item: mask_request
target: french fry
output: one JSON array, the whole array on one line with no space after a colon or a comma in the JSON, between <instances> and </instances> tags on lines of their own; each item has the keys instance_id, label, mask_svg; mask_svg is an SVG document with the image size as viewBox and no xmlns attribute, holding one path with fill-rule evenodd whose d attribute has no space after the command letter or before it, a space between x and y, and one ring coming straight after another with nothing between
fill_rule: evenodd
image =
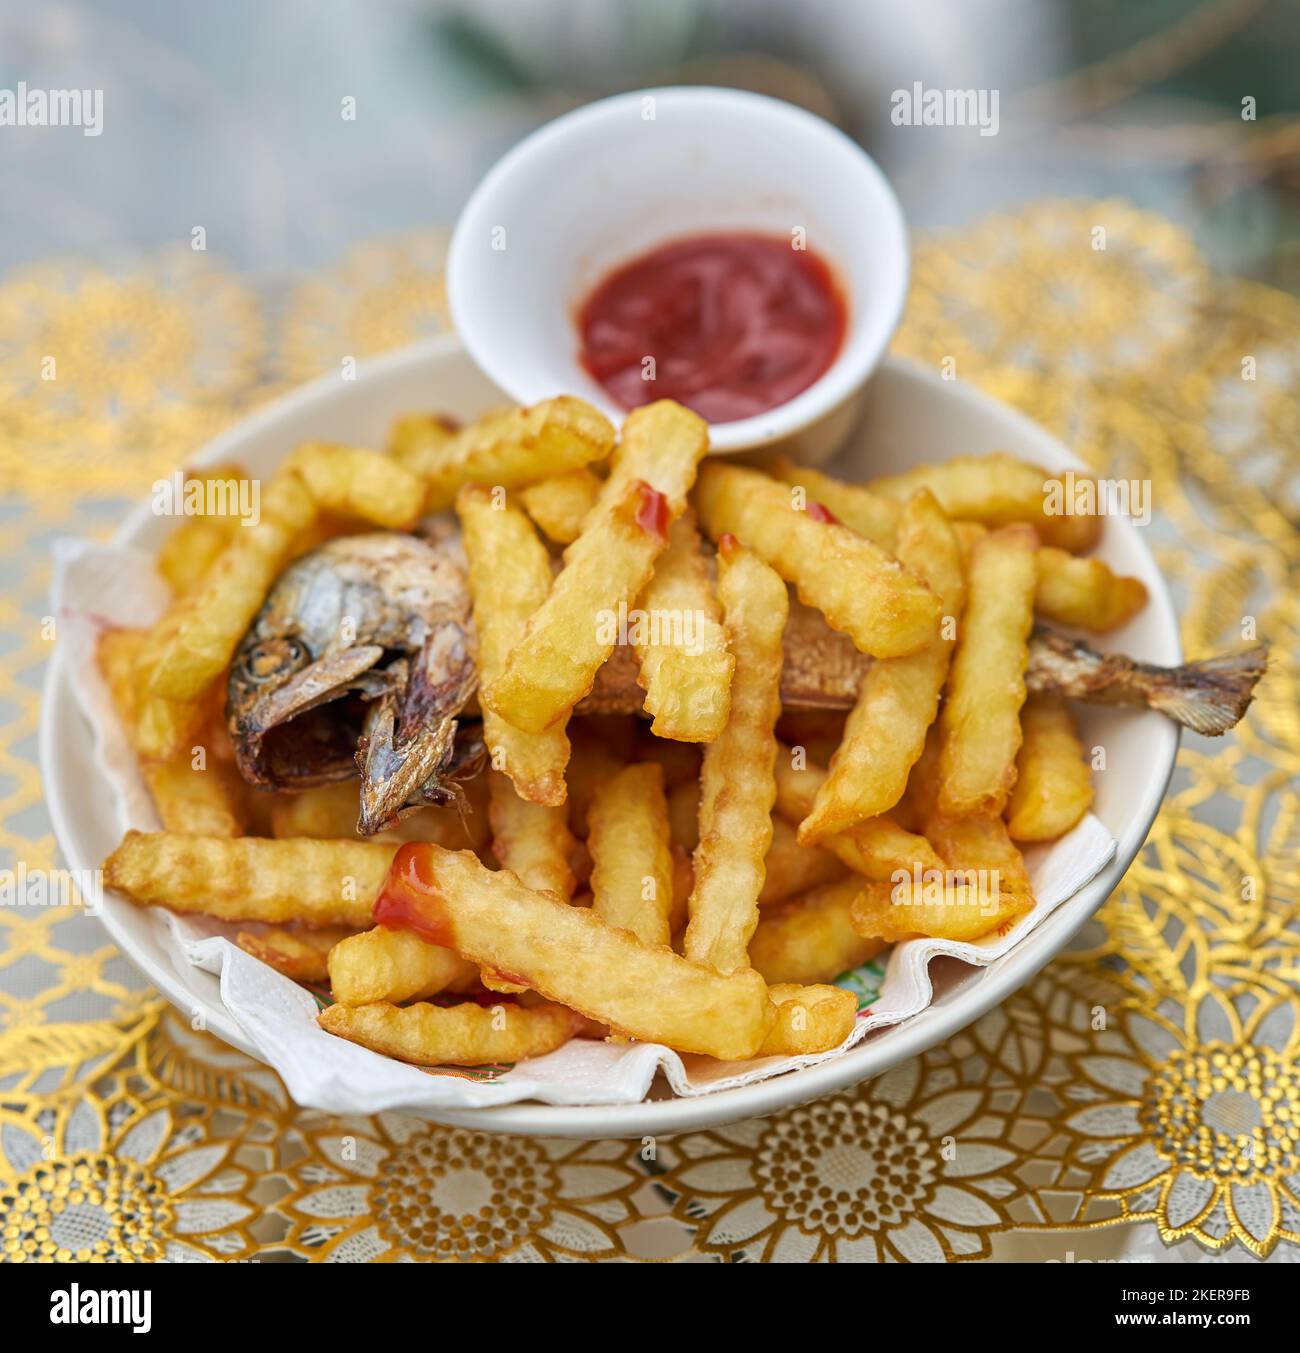
<instances>
[{"instance_id":1,"label":"french fry","mask_svg":"<svg viewBox=\"0 0 1300 1353\"><path fill-rule=\"evenodd\" d=\"M764 981L748 968L726 976L674 954L669 948L643 945L629 932L609 925L592 911L525 888L507 872L488 872L472 854L447 852L436 846L403 846L374 915L381 923L412 928L430 940L519 981L545 996L629 1036L727 1060L745 1059L757 1051L775 1017Z\"/></svg>"},{"instance_id":2,"label":"french fry","mask_svg":"<svg viewBox=\"0 0 1300 1353\"><path fill-rule=\"evenodd\" d=\"M646 693L644 708L652 717L652 732L657 738L706 743L714 741L726 725L730 707L730 687L735 662L720 621L720 612L694 518L688 510L670 528L668 546L656 562L652 578L637 601L637 610L644 613L647 634L632 642L640 665L638 681Z\"/></svg>"},{"instance_id":3,"label":"french fry","mask_svg":"<svg viewBox=\"0 0 1300 1353\"><path fill-rule=\"evenodd\" d=\"M897 537L901 507L898 502L871 492L859 485L844 482L806 465L796 463L783 456L778 456L766 467L773 476L784 483L803 490L805 501L797 505L805 510L808 502L821 503L840 523L893 554Z\"/></svg>"},{"instance_id":4,"label":"french fry","mask_svg":"<svg viewBox=\"0 0 1300 1353\"><path fill-rule=\"evenodd\" d=\"M816 846L806 847L798 843L794 829L783 818L773 818L772 841L764 861L765 875L763 887L758 898L759 907L766 907L785 900L843 876L847 868L832 854Z\"/></svg>"},{"instance_id":5,"label":"french fry","mask_svg":"<svg viewBox=\"0 0 1300 1353\"><path fill-rule=\"evenodd\" d=\"M849 870L875 881L888 881L898 869L911 869L914 864L924 868L943 868L941 863L927 839L901 827L895 814L885 814L864 821L845 831L826 838L821 848L833 855ZM791 748L780 744L776 761L777 811L788 823L797 824L806 817L827 774L824 768L810 761L796 769Z\"/></svg>"},{"instance_id":6,"label":"french fry","mask_svg":"<svg viewBox=\"0 0 1300 1353\"><path fill-rule=\"evenodd\" d=\"M1077 558L1060 549L1044 546L1037 554L1037 582L1034 605L1037 613L1057 623L1100 632L1112 630L1124 624L1146 605L1147 590L1139 579L1115 574L1103 561L1093 558Z\"/></svg>"},{"instance_id":7,"label":"french fry","mask_svg":"<svg viewBox=\"0 0 1300 1353\"><path fill-rule=\"evenodd\" d=\"M641 592L666 544L669 524L681 509L687 485L683 485L676 504L644 482L635 480L608 512L599 513L567 551L565 563L540 608L533 613L523 638L512 648L503 671L481 691L481 700L488 710L515 727L537 734L566 718L574 705L590 691L597 671L613 649L618 637L618 616Z\"/></svg>"},{"instance_id":8,"label":"french fry","mask_svg":"<svg viewBox=\"0 0 1300 1353\"><path fill-rule=\"evenodd\" d=\"M497 772L489 772L489 816L491 824L493 852L502 868L512 871L527 888L553 893L566 901L572 896L577 883L569 861L577 845L567 826L567 810L562 806L548 806L527 801L520 797L507 777Z\"/></svg>"},{"instance_id":9,"label":"french fry","mask_svg":"<svg viewBox=\"0 0 1300 1353\"><path fill-rule=\"evenodd\" d=\"M1010 837L1018 841L1043 841L1056 839L1076 825L1091 805L1093 795L1090 768L1064 700L1055 695L1030 695L1021 711L1022 744L1017 757L1017 779L1008 804L1007 820Z\"/></svg>"},{"instance_id":10,"label":"french fry","mask_svg":"<svg viewBox=\"0 0 1300 1353\"><path fill-rule=\"evenodd\" d=\"M675 938L683 931L689 917L689 898L694 886L694 870L690 853L674 844L671 849L673 867L672 904L669 919L670 934Z\"/></svg>"},{"instance_id":11,"label":"french fry","mask_svg":"<svg viewBox=\"0 0 1300 1353\"><path fill-rule=\"evenodd\" d=\"M338 840L361 839L358 834L359 793L356 779L295 792L267 795L270 802L270 834L279 840L300 837ZM412 841L434 841L449 848L483 848L490 834L486 810L487 797L481 777L469 781L463 786L468 809L463 815L453 807L425 807L403 816L395 826L366 839L396 844Z\"/></svg>"},{"instance_id":12,"label":"french fry","mask_svg":"<svg viewBox=\"0 0 1300 1353\"><path fill-rule=\"evenodd\" d=\"M503 1002L489 1008L471 1002L445 1007L423 1003L400 1007L383 1002L364 1006L332 1005L321 1011L317 1021L326 1031L390 1057L419 1065L488 1065L518 1062L551 1053L576 1034L583 1021L571 1011L552 1003L529 1006Z\"/></svg>"},{"instance_id":13,"label":"french fry","mask_svg":"<svg viewBox=\"0 0 1300 1353\"><path fill-rule=\"evenodd\" d=\"M293 980L302 983L324 983L328 977L327 955L333 946L355 932L347 928L329 927L324 929L293 931L281 928L273 928L259 934L241 931L236 935L236 942L241 949Z\"/></svg>"},{"instance_id":14,"label":"french fry","mask_svg":"<svg viewBox=\"0 0 1300 1353\"><path fill-rule=\"evenodd\" d=\"M854 900L869 884L853 876L825 885L764 911L749 946L750 962L769 984L811 984L829 982L874 957L884 946L880 940L864 938L853 927L850 920Z\"/></svg>"},{"instance_id":15,"label":"french fry","mask_svg":"<svg viewBox=\"0 0 1300 1353\"><path fill-rule=\"evenodd\" d=\"M392 846L363 842L227 838L130 831L104 863L104 887L118 891L138 905L164 905L177 912L206 914L224 920L263 921L273 925L296 921L311 925L366 926L394 855Z\"/></svg>"},{"instance_id":16,"label":"french fry","mask_svg":"<svg viewBox=\"0 0 1300 1353\"><path fill-rule=\"evenodd\" d=\"M195 743L162 760L147 757L140 751L140 706L152 707L153 701L139 691L135 666L146 636L143 631L115 630L102 632L97 644L97 662L129 741L136 750L141 771L164 829L170 832L232 837L244 835L248 820L246 787L232 765L216 756L209 757L200 739L208 740L211 730L204 728L200 717L189 731Z\"/></svg>"},{"instance_id":17,"label":"french fry","mask_svg":"<svg viewBox=\"0 0 1300 1353\"><path fill-rule=\"evenodd\" d=\"M471 485L460 492L456 503L468 565L468 577L479 644L479 674L482 687L499 679L510 652L523 637L531 616L542 606L550 590L552 578L551 560L522 511L509 501L497 505L489 489ZM489 707L484 709L484 736L494 766L508 774L521 798L552 807L566 802L565 770L571 749L562 721L548 729L525 733Z\"/></svg>"},{"instance_id":18,"label":"french fry","mask_svg":"<svg viewBox=\"0 0 1300 1353\"><path fill-rule=\"evenodd\" d=\"M421 515L425 485L417 474L384 454L373 450L324 442L308 442L295 449L288 458L287 466L297 473L321 509L395 530L408 530Z\"/></svg>"},{"instance_id":19,"label":"french fry","mask_svg":"<svg viewBox=\"0 0 1300 1353\"><path fill-rule=\"evenodd\" d=\"M828 1052L840 1046L853 1028L859 1003L853 991L826 985L777 984L769 987L769 995L777 1010L777 1017L760 1050L759 1056L795 1056Z\"/></svg>"},{"instance_id":20,"label":"french fry","mask_svg":"<svg viewBox=\"0 0 1300 1353\"><path fill-rule=\"evenodd\" d=\"M116 629L103 631L97 642L97 664L109 690L125 731L143 765L168 762L180 756L190 756L202 737L208 714L203 704L165 701L147 691L147 675L142 673L140 663L149 635L145 630Z\"/></svg>"},{"instance_id":21,"label":"french fry","mask_svg":"<svg viewBox=\"0 0 1300 1353\"><path fill-rule=\"evenodd\" d=\"M201 768L183 756L164 762L142 763L141 770L164 830L171 833L237 838L246 832L248 817L244 783L234 767L213 758Z\"/></svg>"},{"instance_id":22,"label":"french fry","mask_svg":"<svg viewBox=\"0 0 1300 1353\"><path fill-rule=\"evenodd\" d=\"M899 656L923 648L937 632L942 612L938 596L882 549L825 514L798 510L791 505L791 488L758 472L714 461L701 468L695 501L701 525L715 542L731 533L795 587L801 600L821 611L830 627L848 634L858 649L875 657Z\"/></svg>"},{"instance_id":23,"label":"french fry","mask_svg":"<svg viewBox=\"0 0 1300 1353\"><path fill-rule=\"evenodd\" d=\"M172 701L194 701L213 685L227 665L269 589L293 553L296 541L316 518L316 503L301 480L291 472L280 472L272 479L262 496L261 520L254 526L240 528L200 582L152 632L141 655L140 671L150 673L149 691Z\"/></svg>"},{"instance_id":24,"label":"french fry","mask_svg":"<svg viewBox=\"0 0 1300 1353\"><path fill-rule=\"evenodd\" d=\"M968 600L948 678L946 701L939 722L941 740L938 809L948 816L999 814L1015 781L1015 756L1021 741L1020 710L1026 696L1024 674L1028 659L1027 641L1033 622L1033 599L1036 582L1036 541L1032 528L1021 524L1001 528L978 541L972 551L968 585Z\"/></svg>"},{"instance_id":25,"label":"french fry","mask_svg":"<svg viewBox=\"0 0 1300 1353\"><path fill-rule=\"evenodd\" d=\"M614 426L590 404L571 396L560 396L528 407L491 415L457 432L425 459L422 466L426 483L424 509L427 513L451 507L461 487L470 483L512 489L579 468L608 456L616 440Z\"/></svg>"},{"instance_id":26,"label":"french fry","mask_svg":"<svg viewBox=\"0 0 1300 1353\"><path fill-rule=\"evenodd\" d=\"M590 468L584 467L541 480L520 490L519 498L531 519L548 539L560 545L569 545L580 534L584 520L595 505L603 482Z\"/></svg>"},{"instance_id":27,"label":"french fry","mask_svg":"<svg viewBox=\"0 0 1300 1353\"><path fill-rule=\"evenodd\" d=\"M462 991L478 982L478 967L444 947L431 944L412 932L377 926L337 942L328 953L328 977L335 1002L356 1007L382 1001L395 1003L427 998L449 989Z\"/></svg>"},{"instance_id":28,"label":"french fry","mask_svg":"<svg viewBox=\"0 0 1300 1353\"><path fill-rule=\"evenodd\" d=\"M157 561L158 570L177 596L183 595L199 582L230 541L231 531L227 523L218 519L195 517L186 520L168 535L160 549Z\"/></svg>"},{"instance_id":29,"label":"french fry","mask_svg":"<svg viewBox=\"0 0 1300 1353\"><path fill-rule=\"evenodd\" d=\"M871 481L865 486L871 493L906 502L921 487L930 489L949 518L977 521L994 528L1020 522L1034 526L1042 542L1077 554L1091 548L1100 536L1101 517L1064 511L1066 504L1053 501L1063 494L1065 482L1060 476L1003 452L986 455L962 455L938 464L919 466L904 473ZM1086 476L1077 476L1075 482L1082 485Z\"/></svg>"},{"instance_id":30,"label":"french fry","mask_svg":"<svg viewBox=\"0 0 1300 1353\"><path fill-rule=\"evenodd\" d=\"M646 945L667 945L671 938L671 917L674 900L674 862L670 846L668 817L661 766L654 763L639 763L625 767L611 781L590 808L588 845L592 859L591 885L594 909L608 924L628 930Z\"/></svg>"},{"instance_id":31,"label":"french fry","mask_svg":"<svg viewBox=\"0 0 1300 1353\"><path fill-rule=\"evenodd\" d=\"M942 510L928 490L922 490L904 507L899 532L898 559L924 579L943 601L946 623L921 651L902 657L874 661L864 677L857 701L846 723L843 739L830 764L828 776L818 791L812 811L799 826L799 843L809 845L891 809L902 799L910 770L922 753L949 667L958 620L965 602L965 585L958 542Z\"/></svg>"},{"instance_id":32,"label":"french fry","mask_svg":"<svg viewBox=\"0 0 1300 1353\"><path fill-rule=\"evenodd\" d=\"M853 903L850 921L862 936L892 943L918 934L971 943L994 933L1001 934L1035 905L1022 857L1012 843L1000 817L935 818L926 823L927 834L944 863L942 871L917 871L892 883L870 883Z\"/></svg>"},{"instance_id":33,"label":"french fry","mask_svg":"<svg viewBox=\"0 0 1300 1353\"><path fill-rule=\"evenodd\" d=\"M788 592L777 574L753 553L726 539L719 552L719 593L725 616L728 646L735 657L729 719L719 738L706 746L701 777L700 838L693 860L695 877L683 950L688 958L727 973L747 965L746 947L758 921L758 898L764 883L764 860L772 839L771 811L776 795L774 768L777 746L774 729L780 710L780 677L783 660L782 635L788 612Z\"/></svg>"},{"instance_id":34,"label":"french fry","mask_svg":"<svg viewBox=\"0 0 1300 1353\"><path fill-rule=\"evenodd\" d=\"M621 437L611 459L609 474L598 494L596 504L582 526L586 532L600 516L608 513L635 481L644 482L668 500L674 520L684 511L686 495L695 481L698 467L708 450L708 425L701 417L672 400L660 400L631 411L624 420Z\"/></svg>"},{"instance_id":35,"label":"french fry","mask_svg":"<svg viewBox=\"0 0 1300 1353\"><path fill-rule=\"evenodd\" d=\"M418 475L422 480L427 478L437 463L439 454L455 434L456 428L450 420L435 414L411 414L398 417L391 425L385 450L392 459Z\"/></svg>"}]
</instances>

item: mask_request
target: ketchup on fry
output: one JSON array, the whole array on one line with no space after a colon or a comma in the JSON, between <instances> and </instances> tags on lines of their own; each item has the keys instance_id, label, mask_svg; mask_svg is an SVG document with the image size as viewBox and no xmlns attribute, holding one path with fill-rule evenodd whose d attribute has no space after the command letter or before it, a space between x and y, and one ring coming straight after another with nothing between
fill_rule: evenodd
<instances>
[{"instance_id":1,"label":"ketchup on fry","mask_svg":"<svg viewBox=\"0 0 1300 1353\"><path fill-rule=\"evenodd\" d=\"M756 234L722 233L693 236L665 244L611 272L585 299L576 316L583 366L616 402L628 410L664 397L675 399L715 424L754 416L784 403L812 385L833 364L848 326L846 305L828 265L813 251L794 248L788 238Z\"/></svg>"}]
</instances>

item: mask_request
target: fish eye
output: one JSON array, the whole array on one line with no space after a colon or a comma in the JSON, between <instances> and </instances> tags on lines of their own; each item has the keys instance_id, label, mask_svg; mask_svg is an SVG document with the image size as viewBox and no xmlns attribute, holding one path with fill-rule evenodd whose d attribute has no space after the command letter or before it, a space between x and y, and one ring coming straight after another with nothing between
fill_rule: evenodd
<instances>
[{"instance_id":1,"label":"fish eye","mask_svg":"<svg viewBox=\"0 0 1300 1353\"><path fill-rule=\"evenodd\" d=\"M307 660L306 646L300 640L293 637L261 641L251 647L244 656L244 669L249 680L259 684L297 669Z\"/></svg>"}]
</instances>

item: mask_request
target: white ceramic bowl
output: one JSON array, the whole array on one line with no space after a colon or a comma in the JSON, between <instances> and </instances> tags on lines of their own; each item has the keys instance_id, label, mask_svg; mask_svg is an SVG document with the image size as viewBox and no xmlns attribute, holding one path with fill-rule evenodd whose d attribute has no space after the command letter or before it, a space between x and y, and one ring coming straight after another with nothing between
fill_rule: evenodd
<instances>
[{"instance_id":1,"label":"white ceramic bowl","mask_svg":"<svg viewBox=\"0 0 1300 1353\"><path fill-rule=\"evenodd\" d=\"M669 239L708 231L753 230L789 238L795 227L806 229L808 245L832 264L846 293L849 313L845 343L828 371L797 397L759 416L713 426L713 450L730 452L777 444L808 463L823 461L842 442L855 420L864 385L880 361L901 315L908 282L907 238L901 208L886 178L867 154L829 123L787 103L754 94L716 88L667 88L631 92L585 106L532 133L498 162L471 196L457 223L448 255L447 286L452 317L472 359L516 401L527 404L562 390L581 395L620 420L623 413L581 365L573 310L610 269Z\"/></svg>"},{"instance_id":2,"label":"white ceramic bowl","mask_svg":"<svg viewBox=\"0 0 1300 1353\"><path fill-rule=\"evenodd\" d=\"M1023 984L1052 958L1113 890L1144 840L1167 785L1178 742L1176 726L1154 713L1081 706L1084 745L1105 744L1109 767L1098 775L1095 811L1119 843L1114 861L1002 958L983 970L949 963L932 967L937 999L931 1007L902 1025L880 1031L841 1058L761 1083L692 1099L655 1099L626 1107L558 1107L530 1103L437 1112L440 1121L517 1132L588 1137L666 1133L765 1114L862 1081L950 1036ZM236 462L266 474L299 442L317 438L378 445L395 415L430 408L467 418L501 403L502 397L453 338L445 336L364 364L353 383L330 376L265 407L209 444L194 464ZM891 359L876 378L865 420L835 469L857 479L963 453L1004 449L1054 469L1083 466L1057 442L1026 418L969 389ZM41 762L48 807L68 867L95 869L115 846L115 817L107 786L95 775L89 737L73 696L64 652L57 648L47 678L41 725ZM252 1050L220 1002L217 977L174 961L164 947L162 916L107 893L101 916L114 942L187 1017L201 1010L212 1033L251 1054ZM1106 639L1106 646L1163 664L1181 661L1178 634L1168 593L1139 531L1125 520L1109 519L1098 554L1115 568L1143 579L1152 598L1142 615ZM155 550L171 526L141 502L117 532L117 541Z\"/></svg>"}]
</instances>

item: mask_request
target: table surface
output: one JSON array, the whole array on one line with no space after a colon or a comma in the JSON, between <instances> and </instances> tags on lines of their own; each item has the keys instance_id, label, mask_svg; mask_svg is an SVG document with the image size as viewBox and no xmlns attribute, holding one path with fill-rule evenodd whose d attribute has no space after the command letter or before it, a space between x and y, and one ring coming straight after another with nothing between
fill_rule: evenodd
<instances>
[{"instance_id":1,"label":"table surface","mask_svg":"<svg viewBox=\"0 0 1300 1353\"><path fill-rule=\"evenodd\" d=\"M1300 1253L1300 995L1300 802L1298 423L1300 304L1281 292L1214 274L1187 235L1164 219L1114 200L1041 201L917 243L914 290L895 351L973 381L1039 419L1102 471L1152 482L1152 543L1175 589L1191 658L1261 635L1274 642L1274 663L1243 726L1220 742L1187 737L1166 806L1124 883L1072 949L1017 995L948 1043L856 1090L758 1122L655 1142L533 1140L446 1129L390 1114L346 1120L296 1109L272 1073L181 1023L78 908L0 908L0 1258L88 1253L125 1258L370 1260L458 1258L684 1260L1289 1259ZM58 625L48 614L49 545L58 535L107 535L128 503L192 449L268 396L335 366L340 353L368 355L446 328L439 231L371 239L295 285L271 288L190 249L147 253L117 268L68 259L13 271L0 281L0 453L4 638L0 664L0 839L9 867L52 868L58 863L35 762L40 683ZM950 1133L964 1141L959 1173L933 1144ZM42 358L57 356L58 380L40 380Z\"/></svg>"}]
</instances>

